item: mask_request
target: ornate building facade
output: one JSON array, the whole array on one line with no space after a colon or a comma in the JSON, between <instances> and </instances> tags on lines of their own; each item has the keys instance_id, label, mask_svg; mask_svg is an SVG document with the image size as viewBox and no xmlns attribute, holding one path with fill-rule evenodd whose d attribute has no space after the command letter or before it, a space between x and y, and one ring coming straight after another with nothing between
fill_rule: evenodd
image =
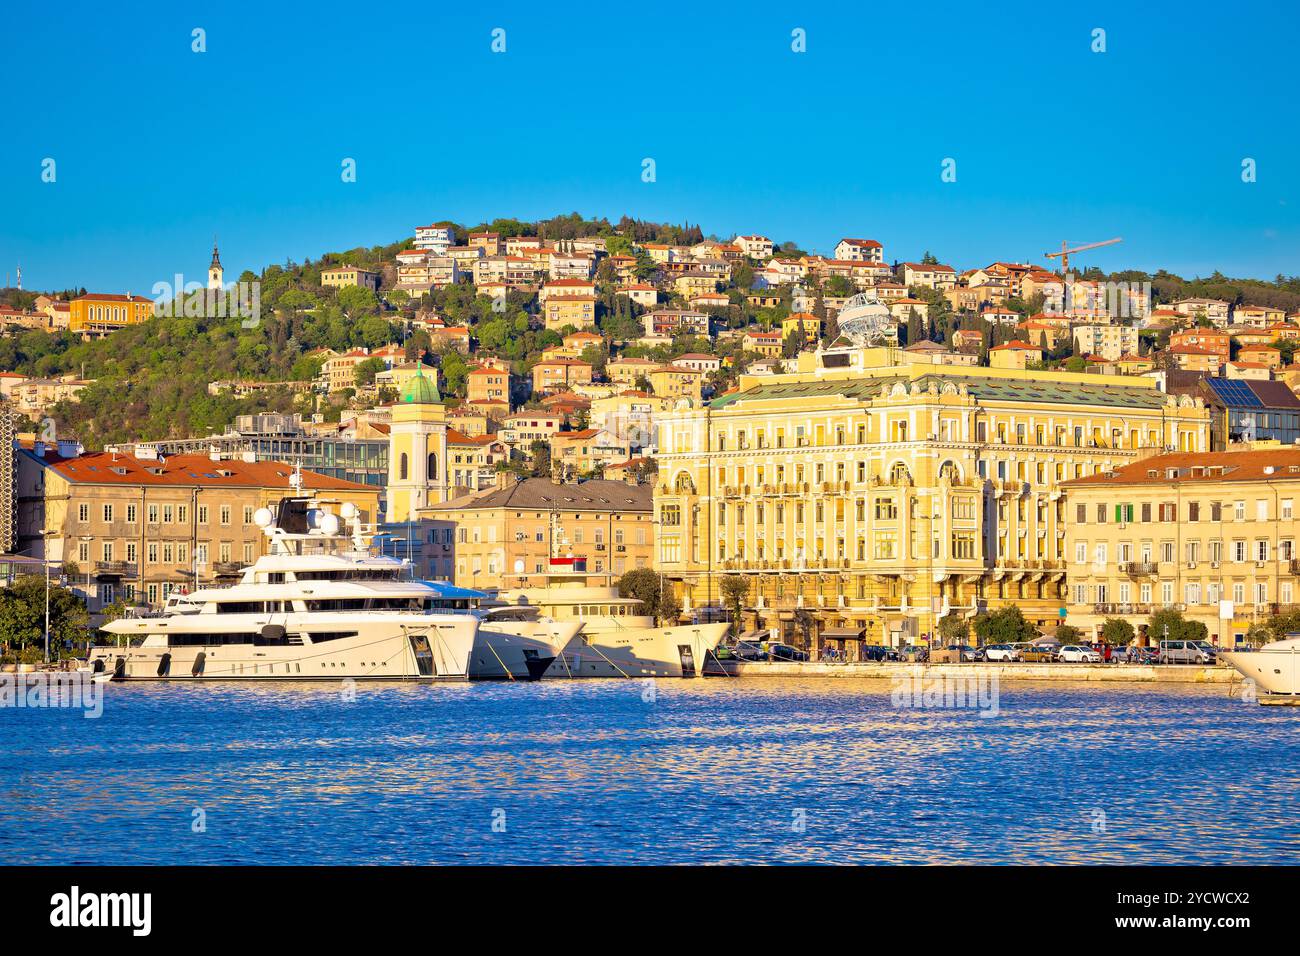
<instances>
[{"instance_id":1,"label":"ornate building facade","mask_svg":"<svg viewBox=\"0 0 1300 956\"><path fill-rule=\"evenodd\" d=\"M1200 399L1164 395L1150 379L1075 373L897 364L890 349L848 348L804 353L794 374L741 377L738 388L699 408L665 416L659 427L659 479L655 495L657 567L673 580L688 610L721 605L721 579L742 574L751 582L744 608L746 625L779 628L796 644L811 634L859 632L868 642L896 645L924 638L949 612L970 616L1012 602L1039 624L1056 623L1066 599L1066 512L1060 484L1169 450L1203 451L1208 448L1209 413Z\"/></svg>"}]
</instances>

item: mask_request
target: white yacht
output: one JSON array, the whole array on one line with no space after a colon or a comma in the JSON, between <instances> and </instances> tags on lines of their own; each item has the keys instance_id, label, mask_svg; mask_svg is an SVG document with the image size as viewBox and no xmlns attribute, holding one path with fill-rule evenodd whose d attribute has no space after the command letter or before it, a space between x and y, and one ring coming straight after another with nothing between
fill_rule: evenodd
<instances>
[{"instance_id":1,"label":"white yacht","mask_svg":"<svg viewBox=\"0 0 1300 956\"><path fill-rule=\"evenodd\" d=\"M469 679L538 680L561 651L584 628L581 621L556 621L543 615L534 607L509 607L490 600L484 592L458 587L446 582L425 581L439 596L440 605L475 615L481 621L470 659Z\"/></svg>"},{"instance_id":2,"label":"white yacht","mask_svg":"<svg viewBox=\"0 0 1300 956\"><path fill-rule=\"evenodd\" d=\"M1292 696L1300 694L1300 638L1290 638L1268 644L1255 651L1221 651L1219 656L1233 667L1244 677L1254 681L1257 688L1267 694Z\"/></svg>"},{"instance_id":3,"label":"white yacht","mask_svg":"<svg viewBox=\"0 0 1300 956\"><path fill-rule=\"evenodd\" d=\"M637 599L620 596L616 588L589 585L582 577L567 579L556 575L547 587L499 591L498 600L512 608L531 607L558 623L580 623L583 630L566 645L544 674L545 678L608 677L677 677L702 675L705 662L726 635L729 625L721 623L658 626Z\"/></svg>"},{"instance_id":4,"label":"white yacht","mask_svg":"<svg viewBox=\"0 0 1300 956\"><path fill-rule=\"evenodd\" d=\"M126 638L123 646L91 647L88 663L95 672L108 672L117 680L181 680L466 679L482 618L463 599L450 597L434 584L410 579L408 564L367 552L357 510L345 502L336 516L310 498L285 498L275 514L260 508L254 519L269 539L269 552L244 571L237 585L201 589L176 599L158 616L122 618L103 627L106 632Z\"/></svg>"}]
</instances>

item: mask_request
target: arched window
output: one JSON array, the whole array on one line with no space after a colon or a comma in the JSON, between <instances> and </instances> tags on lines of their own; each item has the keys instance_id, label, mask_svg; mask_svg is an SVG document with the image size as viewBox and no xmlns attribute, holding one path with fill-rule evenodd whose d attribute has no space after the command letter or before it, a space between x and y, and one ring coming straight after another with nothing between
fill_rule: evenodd
<instances>
[{"instance_id":1,"label":"arched window","mask_svg":"<svg viewBox=\"0 0 1300 956\"><path fill-rule=\"evenodd\" d=\"M910 482L910 474L906 466L903 462L897 462L891 467L890 474L890 484L901 484Z\"/></svg>"},{"instance_id":2,"label":"arched window","mask_svg":"<svg viewBox=\"0 0 1300 956\"><path fill-rule=\"evenodd\" d=\"M675 485L675 489L676 493L691 494L695 493L695 486L688 472L682 471L676 476Z\"/></svg>"},{"instance_id":3,"label":"arched window","mask_svg":"<svg viewBox=\"0 0 1300 956\"><path fill-rule=\"evenodd\" d=\"M408 455L404 452L400 455L399 464L399 480L408 480L409 468Z\"/></svg>"},{"instance_id":4,"label":"arched window","mask_svg":"<svg viewBox=\"0 0 1300 956\"><path fill-rule=\"evenodd\" d=\"M438 480L438 463L436 454L429 453L427 463L427 475L429 481Z\"/></svg>"},{"instance_id":5,"label":"arched window","mask_svg":"<svg viewBox=\"0 0 1300 956\"><path fill-rule=\"evenodd\" d=\"M960 473L955 463L951 461L945 461L941 467L939 473L940 479L945 479L951 483L960 481Z\"/></svg>"}]
</instances>

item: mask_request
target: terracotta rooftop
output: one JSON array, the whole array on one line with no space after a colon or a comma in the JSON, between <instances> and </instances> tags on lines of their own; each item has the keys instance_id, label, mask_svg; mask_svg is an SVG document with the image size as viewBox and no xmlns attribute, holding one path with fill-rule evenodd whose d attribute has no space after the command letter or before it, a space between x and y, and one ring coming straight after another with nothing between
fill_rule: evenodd
<instances>
[{"instance_id":1,"label":"terracotta rooftop","mask_svg":"<svg viewBox=\"0 0 1300 956\"><path fill-rule=\"evenodd\" d=\"M47 452L45 462L67 480L79 483L160 486L204 486L261 487L291 489L290 479L294 466L281 462L245 462L241 460L213 460L205 455L173 455L154 460L137 458L126 454L92 453L73 458L63 458ZM372 486L344 480L302 470L303 488L323 490L377 490Z\"/></svg>"},{"instance_id":2,"label":"terracotta rooftop","mask_svg":"<svg viewBox=\"0 0 1300 956\"><path fill-rule=\"evenodd\" d=\"M1125 466L1114 471L1062 482L1065 488L1078 487L1132 485L1167 485L1171 482L1263 481L1287 478L1300 481L1300 448L1279 447L1262 450L1171 454L1152 457Z\"/></svg>"}]
</instances>

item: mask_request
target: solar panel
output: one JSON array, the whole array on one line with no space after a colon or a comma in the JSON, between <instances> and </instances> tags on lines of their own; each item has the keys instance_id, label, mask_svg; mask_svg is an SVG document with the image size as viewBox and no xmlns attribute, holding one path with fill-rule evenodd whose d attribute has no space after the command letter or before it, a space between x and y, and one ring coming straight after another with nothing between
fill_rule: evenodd
<instances>
[{"instance_id":1,"label":"solar panel","mask_svg":"<svg viewBox=\"0 0 1300 956\"><path fill-rule=\"evenodd\" d=\"M1264 404L1249 387L1246 381L1239 380L1217 379L1207 379L1208 384L1226 404L1240 407L1263 408Z\"/></svg>"}]
</instances>

